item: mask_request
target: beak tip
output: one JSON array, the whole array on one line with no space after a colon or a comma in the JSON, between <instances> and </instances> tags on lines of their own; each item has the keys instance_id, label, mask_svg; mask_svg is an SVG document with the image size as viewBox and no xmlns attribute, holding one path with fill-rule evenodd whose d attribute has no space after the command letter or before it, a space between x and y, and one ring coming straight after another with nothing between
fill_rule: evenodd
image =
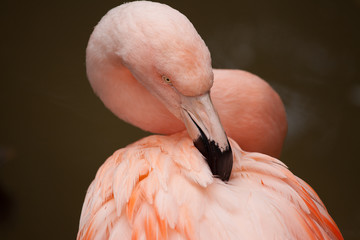
<instances>
[{"instance_id":1,"label":"beak tip","mask_svg":"<svg viewBox=\"0 0 360 240\"><path fill-rule=\"evenodd\" d=\"M210 141L201 137L199 137L195 142L194 140L194 145L200 152L205 158L210 168L213 175L219 178L223 181L228 181L230 177L232 169L233 163L233 157L231 148L229 143L225 150L221 150L218 145L214 141Z\"/></svg>"},{"instance_id":2,"label":"beak tip","mask_svg":"<svg viewBox=\"0 0 360 240\"><path fill-rule=\"evenodd\" d=\"M223 181L228 181L230 177L233 165L233 157L231 149L229 145L229 149L225 150L222 154L221 159L217 165L218 175L219 178Z\"/></svg>"}]
</instances>

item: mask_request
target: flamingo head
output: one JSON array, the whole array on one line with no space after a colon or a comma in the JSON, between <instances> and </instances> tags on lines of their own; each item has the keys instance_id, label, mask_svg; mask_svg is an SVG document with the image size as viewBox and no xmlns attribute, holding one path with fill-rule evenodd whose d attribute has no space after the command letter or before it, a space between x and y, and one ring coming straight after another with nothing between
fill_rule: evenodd
<instances>
[{"instance_id":1,"label":"flamingo head","mask_svg":"<svg viewBox=\"0 0 360 240\"><path fill-rule=\"evenodd\" d=\"M195 146L206 159L213 174L223 180L228 180L230 176L233 162L231 149L227 138L210 98L210 90L213 84L213 74L209 50L189 20L181 13L164 4L142 1L124 4L111 10L105 15L95 29L89 41L87 52L87 63L95 60L101 64L106 63L115 67L126 67L134 77L140 83L163 103L171 113L184 122L190 136L193 140ZM89 82L96 81L96 74L90 74L88 69Z\"/></svg>"}]
</instances>

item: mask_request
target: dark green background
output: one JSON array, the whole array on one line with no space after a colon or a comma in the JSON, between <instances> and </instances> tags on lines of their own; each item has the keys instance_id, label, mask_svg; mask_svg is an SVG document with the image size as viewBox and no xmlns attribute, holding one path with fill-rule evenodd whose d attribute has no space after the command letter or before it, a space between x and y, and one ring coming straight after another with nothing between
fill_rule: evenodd
<instances>
[{"instance_id":1,"label":"dark green background","mask_svg":"<svg viewBox=\"0 0 360 240\"><path fill-rule=\"evenodd\" d=\"M0 37L1 57L0 88L0 239L75 239L81 208L86 190L102 162L117 149L122 147L148 134L119 120L108 111L94 95L87 81L85 71L85 50L90 33L101 17L111 8L119 5L122 1L5 1L1 5ZM166 2L185 14L193 23L209 47L212 54L214 68L239 68L253 72L268 81L280 94L286 106L289 124L289 131L281 159L295 174L308 182L318 192L346 239L360 239L359 181L360 119L360 49L360 0L314 1L198 1L180 0Z\"/></svg>"}]
</instances>

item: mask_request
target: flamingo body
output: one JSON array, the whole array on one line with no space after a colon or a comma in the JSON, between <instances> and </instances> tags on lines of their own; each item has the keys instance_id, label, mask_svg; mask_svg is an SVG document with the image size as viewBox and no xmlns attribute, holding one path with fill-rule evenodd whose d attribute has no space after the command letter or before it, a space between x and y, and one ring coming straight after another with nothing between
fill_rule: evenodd
<instances>
[{"instance_id":1,"label":"flamingo body","mask_svg":"<svg viewBox=\"0 0 360 240\"><path fill-rule=\"evenodd\" d=\"M274 155L279 155L286 130L286 119L283 105L279 97L269 85L259 78L242 70L212 70L210 54L205 44L187 18L177 11L163 4L141 1L124 4L110 11L99 23L90 38L87 50L87 71L90 82L96 93L108 108L121 118L137 126L160 133L173 134L166 136L149 136L115 152L101 167L87 192L81 215L77 239L343 239L340 232L316 193L303 181L292 174L281 161L264 154L247 152L241 149L239 144L251 150L259 150ZM218 115L213 105L219 110Z\"/></svg>"},{"instance_id":2,"label":"flamingo body","mask_svg":"<svg viewBox=\"0 0 360 240\"><path fill-rule=\"evenodd\" d=\"M230 140L234 155L234 164L231 178L227 184L213 177L203 158L186 133L183 132L169 136L150 136L117 151L107 160L99 170L87 193L82 212L78 239L342 239L341 234L319 198L309 185L291 173L281 161L260 153L243 152L234 140Z\"/></svg>"}]
</instances>

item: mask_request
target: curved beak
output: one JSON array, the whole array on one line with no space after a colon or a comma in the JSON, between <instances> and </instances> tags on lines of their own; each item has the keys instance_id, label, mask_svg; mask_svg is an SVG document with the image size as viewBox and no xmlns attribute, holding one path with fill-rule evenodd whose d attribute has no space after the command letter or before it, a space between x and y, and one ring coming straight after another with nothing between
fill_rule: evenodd
<instances>
[{"instance_id":1,"label":"curved beak","mask_svg":"<svg viewBox=\"0 0 360 240\"><path fill-rule=\"evenodd\" d=\"M203 95L194 97L181 96L182 116L185 125L189 134L193 141L195 146L205 158L214 176L216 176L225 181L229 180L233 164L233 160L232 151L226 135L217 113L212 104L209 93Z\"/></svg>"}]
</instances>

